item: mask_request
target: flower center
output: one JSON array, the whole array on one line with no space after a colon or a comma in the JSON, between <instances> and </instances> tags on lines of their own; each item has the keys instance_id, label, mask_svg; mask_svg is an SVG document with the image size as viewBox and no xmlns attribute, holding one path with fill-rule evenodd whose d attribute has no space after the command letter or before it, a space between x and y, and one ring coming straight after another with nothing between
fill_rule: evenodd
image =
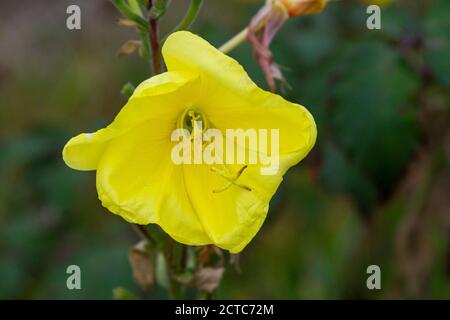
<instances>
[{"instance_id":1,"label":"flower center","mask_svg":"<svg viewBox=\"0 0 450 320\"><path fill-rule=\"evenodd\" d=\"M202 112L198 108L194 107L190 107L185 110L182 114L178 121L178 128L184 129L188 130L192 135L194 128L198 129L202 129L200 133L202 133L208 129L208 123L206 118Z\"/></svg>"}]
</instances>

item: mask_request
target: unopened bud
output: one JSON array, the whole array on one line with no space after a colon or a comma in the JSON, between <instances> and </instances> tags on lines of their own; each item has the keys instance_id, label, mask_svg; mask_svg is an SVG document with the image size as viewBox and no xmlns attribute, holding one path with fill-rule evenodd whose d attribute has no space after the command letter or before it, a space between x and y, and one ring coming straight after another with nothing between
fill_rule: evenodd
<instances>
[{"instance_id":1,"label":"unopened bud","mask_svg":"<svg viewBox=\"0 0 450 320\"><path fill-rule=\"evenodd\" d=\"M286 8L288 12L291 17L296 16L308 15L318 13L323 11L329 0L279 0Z\"/></svg>"}]
</instances>

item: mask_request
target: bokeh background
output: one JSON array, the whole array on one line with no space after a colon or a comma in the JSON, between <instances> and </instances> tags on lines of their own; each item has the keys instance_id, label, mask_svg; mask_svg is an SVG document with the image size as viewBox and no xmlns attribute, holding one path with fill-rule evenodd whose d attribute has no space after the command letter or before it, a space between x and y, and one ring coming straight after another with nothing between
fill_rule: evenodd
<instances>
[{"instance_id":1,"label":"bokeh background","mask_svg":"<svg viewBox=\"0 0 450 320\"><path fill-rule=\"evenodd\" d=\"M366 29L366 6L359 1L332 1L323 14L290 20L278 34L272 46L274 55L292 88L284 93L287 98L307 106L317 120L319 136L316 147L307 159L289 171L273 201L265 225L240 257L241 272L228 268L217 294L218 298L286 298L290 299L393 298L450 299L450 133L449 129L450 73L450 2L446 0L418 0L398 1L382 8L382 31ZM133 280L127 250L139 240L128 224L102 207L97 198L94 172L76 172L65 166L61 158L61 150L68 138L80 132L89 132L108 124L126 101L119 91L127 81L137 84L149 76L149 65L137 55L118 59L117 50L125 41L136 38L135 31L115 24L120 15L108 0L13 1L0 1L0 298L41 299L112 299L113 288L122 287L139 295L143 294ZM220 45L244 27L264 1L207 0L193 30L215 45ZM250 46L246 44L231 52L232 56L242 63L256 82L265 87L262 73L253 58ZM188 5L188 0L173 0L169 12L162 22L162 32L166 33L179 21ZM66 28L66 7L77 3L82 9L82 30L72 32ZM66 267L71 264L80 265L82 272L82 290L69 291L66 287ZM372 264L380 265L382 273L382 290L369 291L366 287L366 267ZM149 298L166 298L164 291L156 289L142 296Z\"/></svg>"}]
</instances>

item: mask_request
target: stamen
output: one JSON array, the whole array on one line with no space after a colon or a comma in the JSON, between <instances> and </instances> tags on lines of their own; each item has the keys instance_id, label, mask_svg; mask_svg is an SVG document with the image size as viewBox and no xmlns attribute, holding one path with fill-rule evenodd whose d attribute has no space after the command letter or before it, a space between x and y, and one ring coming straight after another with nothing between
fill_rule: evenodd
<instances>
[{"instance_id":1,"label":"stamen","mask_svg":"<svg viewBox=\"0 0 450 320\"><path fill-rule=\"evenodd\" d=\"M188 114L191 118L191 121L196 121L200 119L201 117L201 115L199 114L197 114L193 111L195 110L190 110L189 109Z\"/></svg>"},{"instance_id":2,"label":"stamen","mask_svg":"<svg viewBox=\"0 0 450 320\"><path fill-rule=\"evenodd\" d=\"M229 182L225 187L215 190L213 190L213 193L219 193L225 191L234 185L248 191L252 191L252 189L247 186L244 185L236 182L247 167L247 165L245 165L235 174L231 176L224 171L213 167L210 168L211 171L218 174L228 181Z\"/></svg>"},{"instance_id":3,"label":"stamen","mask_svg":"<svg viewBox=\"0 0 450 320\"><path fill-rule=\"evenodd\" d=\"M208 124L207 120L204 115L197 107L193 106L192 106L188 108L184 110L184 111L181 115L178 121L178 128L187 129L191 134L193 131L196 123L202 123L202 131L206 130L208 126Z\"/></svg>"}]
</instances>

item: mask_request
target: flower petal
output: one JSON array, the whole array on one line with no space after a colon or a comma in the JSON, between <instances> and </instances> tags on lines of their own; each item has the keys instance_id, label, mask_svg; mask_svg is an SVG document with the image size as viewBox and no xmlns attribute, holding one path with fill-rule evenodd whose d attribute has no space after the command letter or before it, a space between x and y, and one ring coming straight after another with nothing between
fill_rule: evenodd
<instances>
[{"instance_id":1,"label":"flower petal","mask_svg":"<svg viewBox=\"0 0 450 320\"><path fill-rule=\"evenodd\" d=\"M188 70L197 73L206 77L205 81L213 81L217 84L227 87L239 92L246 92L257 87L250 79L241 65L235 60L219 51L205 40L187 31L180 31L171 34L164 43L162 50L163 57L169 71Z\"/></svg>"},{"instance_id":2,"label":"flower petal","mask_svg":"<svg viewBox=\"0 0 450 320\"><path fill-rule=\"evenodd\" d=\"M184 174L186 186L193 206L206 232L214 244L233 253L240 252L251 240L259 230L267 215L269 202L282 180L282 175L263 176L260 175L258 166L248 166L242 173L237 182L239 185L232 185L223 190L229 183L224 177L211 170L212 166L201 165L197 166L184 166ZM219 169L232 173L238 171L243 166L231 165L223 165Z\"/></svg>"},{"instance_id":3,"label":"flower petal","mask_svg":"<svg viewBox=\"0 0 450 320\"><path fill-rule=\"evenodd\" d=\"M317 133L316 125L312 116L307 109L300 105L289 102L276 94L262 90L253 82L240 64L235 60L219 51L203 39L187 31L175 32L167 38L163 48L163 54L169 70L188 70L199 74L201 79L202 92L208 92L200 97L198 103L208 119L215 127L222 130L235 128L248 129L279 129L280 143L280 156L291 161L284 161L287 167L295 164L305 157L315 144Z\"/></svg>"},{"instance_id":4,"label":"flower petal","mask_svg":"<svg viewBox=\"0 0 450 320\"><path fill-rule=\"evenodd\" d=\"M172 122L153 120L148 120L127 133L111 141L104 152L98 165L97 172L97 189L102 205L130 222L140 224L157 223L170 235L178 241L188 244L204 244L212 242L204 231L193 209L184 185L182 167L173 165L170 157L171 151L170 135L172 128Z\"/></svg>"},{"instance_id":5,"label":"flower petal","mask_svg":"<svg viewBox=\"0 0 450 320\"><path fill-rule=\"evenodd\" d=\"M94 133L83 133L71 139L65 146L63 152L63 158L66 164L70 167L77 170L96 170L98 162L107 145L110 140L123 134L135 126L146 120L155 118L166 119L170 108L174 111L181 107L178 97L175 93L196 80L197 75L186 72L167 72L151 78L141 83L136 89L132 96L116 117L112 124L105 128L101 129ZM190 94L193 94L192 87L184 91Z\"/></svg>"},{"instance_id":6,"label":"flower petal","mask_svg":"<svg viewBox=\"0 0 450 320\"><path fill-rule=\"evenodd\" d=\"M258 133L265 129L269 137L272 130L278 130L279 138L279 156L285 160L290 159L290 161L282 161L285 165L283 173L291 166L295 165L307 155L316 142L317 132L315 121L307 109L302 106L287 101L280 96L260 89L252 90L252 93L245 96L238 95L229 91L220 93L223 99L214 104L210 101L205 101L205 114L213 125L223 131L227 129L241 129L245 130L250 129L257 130ZM268 149L273 142L269 140Z\"/></svg>"}]
</instances>

